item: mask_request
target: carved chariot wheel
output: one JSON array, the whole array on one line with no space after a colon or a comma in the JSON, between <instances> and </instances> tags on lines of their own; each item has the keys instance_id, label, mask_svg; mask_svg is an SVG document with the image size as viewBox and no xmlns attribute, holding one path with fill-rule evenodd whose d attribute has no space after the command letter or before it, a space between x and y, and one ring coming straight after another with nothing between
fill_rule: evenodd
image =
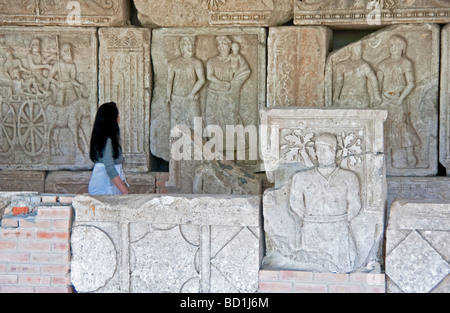
<instances>
[{"instance_id":1,"label":"carved chariot wheel","mask_svg":"<svg viewBox=\"0 0 450 313\"><path fill-rule=\"evenodd\" d=\"M6 103L0 103L0 152L1 154L5 154L9 153L14 145L14 143L16 136L17 123L16 122L16 114L14 108L10 105Z\"/></svg>"},{"instance_id":2,"label":"carved chariot wheel","mask_svg":"<svg viewBox=\"0 0 450 313\"><path fill-rule=\"evenodd\" d=\"M35 101L25 101L21 107L18 116L18 131L19 141L26 154L30 156L36 156L42 153L45 148L47 129L46 116L44 110L40 103Z\"/></svg>"}]
</instances>

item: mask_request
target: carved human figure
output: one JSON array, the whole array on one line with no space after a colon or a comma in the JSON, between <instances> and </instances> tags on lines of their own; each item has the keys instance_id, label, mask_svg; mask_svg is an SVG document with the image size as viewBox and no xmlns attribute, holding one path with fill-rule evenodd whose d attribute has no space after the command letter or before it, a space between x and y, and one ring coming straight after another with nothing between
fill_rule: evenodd
<instances>
[{"instance_id":1,"label":"carved human figure","mask_svg":"<svg viewBox=\"0 0 450 313\"><path fill-rule=\"evenodd\" d=\"M78 81L77 74L77 67L73 59L72 48L69 43L66 43L61 46L59 59L52 67L49 74L50 81L57 89L53 91L56 95L56 105L61 106L66 106L74 103L75 101L80 99L84 85Z\"/></svg>"},{"instance_id":2,"label":"carved human figure","mask_svg":"<svg viewBox=\"0 0 450 313\"><path fill-rule=\"evenodd\" d=\"M201 60L197 59L195 56L196 41L195 37L183 37L180 41L181 56L168 62L168 68L167 95L167 101L170 107L171 128L180 125L185 125L194 129L194 117L201 117L200 98L199 92L204 85L206 81L203 64Z\"/></svg>"},{"instance_id":3,"label":"carved human figure","mask_svg":"<svg viewBox=\"0 0 450 313\"><path fill-rule=\"evenodd\" d=\"M417 163L417 159L414 151L414 147L420 145L421 141L414 128L410 119L410 111L409 102L407 98L411 93L415 87L415 75L414 66L411 60L406 57L407 42L397 35L391 37L389 45L391 55L380 63L377 74L382 94L382 99L381 108L388 110L389 114L385 126L385 136L386 150L392 152L392 166L396 168L402 168L415 167Z\"/></svg>"},{"instance_id":4,"label":"carved human figure","mask_svg":"<svg viewBox=\"0 0 450 313\"><path fill-rule=\"evenodd\" d=\"M248 79L251 73L250 67L245 59L235 47L236 52L230 56L233 41L227 36L216 36L216 43L219 54L207 61L207 74L208 84L206 104L206 125L218 125L223 129L225 134L226 125L242 125L242 119L240 115L241 95L241 91L244 84Z\"/></svg>"},{"instance_id":5,"label":"carved human figure","mask_svg":"<svg viewBox=\"0 0 450 313\"><path fill-rule=\"evenodd\" d=\"M378 81L375 73L372 69L369 63L362 58L363 49L361 44L355 44L351 49L351 56L347 59L337 64L335 71L335 80L333 86L333 105L339 107L364 108L370 108L372 102L374 106L381 104L381 99ZM371 102L371 93L373 99ZM369 85L371 89L369 93Z\"/></svg>"},{"instance_id":6,"label":"carved human figure","mask_svg":"<svg viewBox=\"0 0 450 313\"><path fill-rule=\"evenodd\" d=\"M30 46L30 51L28 55L27 54L28 65L33 75L39 83L41 88L47 91L49 90L48 74L51 69L51 65L55 60L55 56L51 53L45 56L43 55L42 50L42 44L40 38L36 38L31 41Z\"/></svg>"},{"instance_id":7,"label":"carved human figure","mask_svg":"<svg viewBox=\"0 0 450 313\"><path fill-rule=\"evenodd\" d=\"M354 270L357 253L355 242L350 229L350 223L359 213L361 209L360 184L357 175L351 171L340 168L336 162L337 138L333 135L325 133L318 136L315 142L315 146L318 164L315 168L297 173L293 176L290 192L290 208L301 222L301 229L300 248L312 258L327 264L329 269L341 272L350 272Z\"/></svg>"}]
</instances>

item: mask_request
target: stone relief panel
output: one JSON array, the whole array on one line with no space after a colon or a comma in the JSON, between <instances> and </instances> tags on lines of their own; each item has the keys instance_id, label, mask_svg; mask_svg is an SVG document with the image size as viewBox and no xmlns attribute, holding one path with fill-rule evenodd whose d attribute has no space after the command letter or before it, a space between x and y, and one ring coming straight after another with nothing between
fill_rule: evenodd
<instances>
[{"instance_id":1,"label":"stone relief panel","mask_svg":"<svg viewBox=\"0 0 450 313\"><path fill-rule=\"evenodd\" d=\"M448 293L450 289L449 275L450 271L450 256L448 248L450 240L450 216L448 208L450 204L448 200L436 200L416 201L411 200L407 201L397 201L393 204L386 233L386 260L387 292L392 293Z\"/></svg>"},{"instance_id":2,"label":"stone relief panel","mask_svg":"<svg viewBox=\"0 0 450 313\"><path fill-rule=\"evenodd\" d=\"M309 106L324 107L324 87L326 58L331 46L331 42L332 34L331 30L325 27L274 27L269 29L268 48L268 58L267 107Z\"/></svg>"},{"instance_id":3,"label":"stone relief panel","mask_svg":"<svg viewBox=\"0 0 450 313\"><path fill-rule=\"evenodd\" d=\"M14 27L3 27L0 31L0 151L1 158L0 169L35 169L39 170L76 169L90 168L89 152L89 142L91 123L95 116L97 105L97 40L96 29L52 28L38 29Z\"/></svg>"},{"instance_id":4,"label":"stone relief panel","mask_svg":"<svg viewBox=\"0 0 450 313\"><path fill-rule=\"evenodd\" d=\"M116 198L77 196L73 203L76 212L71 241L72 246L71 281L78 292L114 292L135 293L139 292L202 293L216 292L249 293L257 292L261 253L259 214L261 202L260 197L195 196L141 196ZM96 258L91 257L95 250Z\"/></svg>"},{"instance_id":5,"label":"stone relief panel","mask_svg":"<svg viewBox=\"0 0 450 313\"><path fill-rule=\"evenodd\" d=\"M174 145L183 138L189 137L190 141L189 148L193 151L202 151L205 160L170 160L169 180L166 184L171 194L206 194L239 195L260 195L262 190L262 181L261 177L234 161L226 160L212 152L202 148L209 143L204 140L196 140L189 130L185 132L181 131L175 136L171 136L171 145Z\"/></svg>"},{"instance_id":6,"label":"stone relief panel","mask_svg":"<svg viewBox=\"0 0 450 313\"><path fill-rule=\"evenodd\" d=\"M150 53L150 42L151 34L149 29L137 28L101 28L99 31L100 51L99 74L99 102L103 103L112 101L117 103L121 117L121 126L124 130L121 136L125 161L124 167L126 171L137 172L147 172L150 167L149 161L150 141L150 104L152 79Z\"/></svg>"},{"instance_id":7,"label":"stone relief panel","mask_svg":"<svg viewBox=\"0 0 450 313\"><path fill-rule=\"evenodd\" d=\"M408 1L394 0L295 0L294 9L294 25L324 25L345 28L377 28L388 25L397 24L432 23L448 23L450 20L450 3L445 0L412 0Z\"/></svg>"},{"instance_id":8,"label":"stone relief panel","mask_svg":"<svg viewBox=\"0 0 450 313\"><path fill-rule=\"evenodd\" d=\"M153 27L197 27L220 26L272 26L281 25L292 19L293 13L293 5L292 0L251 0L247 1L231 0L190 0L186 1L176 0L134 0L138 13L138 18L142 25Z\"/></svg>"},{"instance_id":9,"label":"stone relief panel","mask_svg":"<svg viewBox=\"0 0 450 313\"><path fill-rule=\"evenodd\" d=\"M446 25L442 30L442 40L441 47L442 49L441 60L440 103L440 120L439 124L440 128L439 141L439 158L440 162L447 170L447 176L450 176L450 114L449 110L450 106L450 55L449 51L450 45L450 25Z\"/></svg>"},{"instance_id":10,"label":"stone relief panel","mask_svg":"<svg viewBox=\"0 0 450 313\"><path fill-rule=\"evenodd\" d=\"M221 129L225 141L226 125L258 127L258 111L265 106L266 72L266 39L265 30L261 28L249 28L243 29L219 28L188 28L186 29L158 29L153 32L152 58L162 60L154 64L154 85L152 102L151 143L152 154L167 161L170 159L170 130L179 125L194 129L195 117L201 117L199 124L200 136L213 137L204 128L217 126Z\"/></svg>"},{"instance_id":11,"label":"stone relief panel","mask_svg":"<svg viewBox=\"0 0 450 313\"><path fill-rule=\"evenodd\" d=\"M379 31L359 41L333 53L328 57L326 71L326 103L327 107L352 108L381 108L389 112L385 127L385 138L387 161L387 175L392 176L432 176L437 174L438 162L438 154L437 149L438 139L439 61L440 40L439 35L439 26L431 24L423 25L407 25L393 26Z\"/></svg>"},{"instance_id":12,"label":"stone relief panel","mask_svg":"<svg viewBox=\"0 0 450 313\"><path fill-rule=\"evenodd\" d=\"M75 1L67 0L61 0L57 1L51 0L3 0L0 4L0 25L29 26L89 26L93 27L98 26L123 26L130 17L130 2L126 0L79 0Z\"/></svg>"},{"instance_id":13,"label":"stone relief panel","mask_svg":"<svg viewBox=\"0 0 450 313\"><path fill-rule=\"evenodd\" d=\"M378 110L274 109L262 112L262 126L267 125L268 144L264 153L266 169L273 172L271 177L275 182L275 187L265 192L263 201L267 251L263 267L269 268L348 273L356 271L379 271L382 261L382 248L386 191L386 183L382 136L384 122L388 112Z\"/></svg>"}]
</instances>

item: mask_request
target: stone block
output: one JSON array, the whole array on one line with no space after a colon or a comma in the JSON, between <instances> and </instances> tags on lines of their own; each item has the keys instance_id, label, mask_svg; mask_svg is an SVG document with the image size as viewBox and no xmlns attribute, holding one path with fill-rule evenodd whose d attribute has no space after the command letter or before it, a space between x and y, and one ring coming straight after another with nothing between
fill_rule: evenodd
<instances>
[{"instance_id":1,"label":"stone block","mask_svg":"<svg viewBox=\"0 0 450 313\"><path fill-rule=\"evenodd\" d=\"M152 27L201 27L216 26L214 27L231 26L237 27L246 26L272 26L281 25L292 19L293 13L293 5L292 0L251 0L247 1L233 0L205 0L193 1L171 0L135 0L134 2L138 12L138 19L142 25Z\"/></svg>"},{"instance_id":2,"label":"stone block","mask_svg":"<svg viewBox=\"0 0 450 313\"><path fill-rule=\"evenodd\" d=\"M307 106L322 107L325 105L325 72L326 58L331 46L331 42L332 34L331 30L325 27L274 27L269 29L268 52L267 107L273 107Z\"/></svg>"},{"instance_id":3,"label":"stone block","mask_svg":"<svg viewBox=\"0 0 450 313\"><path fill-rule=\"evenodd\" d=\"M99 77L99 95L100 103L111 102L116 102L121 116L120 125L122 130L121 135L123 152L125 159L124 170L130 172L147 172L150 168L150 105L152 77L150 54L150 46L151 34L149 29L126 27L128 28L100 28L99 33L100 48Z\"/></svg>"},{"instance_id":4,"label":"stone block","mask_svg":"<svg viewBox=\"0 0 450 313\"><path fill-rule=\"evenodd\" d=\"M13 192L14 191L31 191L40 193L44 192L45 178L45 172L33 171L0 171L0 190Z\"/></svg>"},{"instance_id":5,"label":"stone block","mask_svg":"<svg viewBox=\"0 0 450 313\"><path fill-rule=\"evenodd\" d=\"M450 240L450 202L446 200L438 200L430 201L396 201L392 206L386 236L386 260L387 288L389 293L448 293L450 289L449 279L450 269L450 256L449 252Z\"/></svg>"},{"instance_id":6,"label":"stone block","mask_svg":"<svg viewBox=\"0 0 450 313\"><path fill-rule=\"evenodd\" d=\"M93 28L62 28L54 27L38 28L16 27L1 27L0 34L0 118L3 125L0 129L0 169L38 170L52 170L65 169L76 170L90 168L89 149L90 130L96 113L97 103L97 30Z\"/></svg>"},{"instance_id":7,"label":"stone block","mask_svg":"<svg viewBox=\"0 0 450 313\"><path fill-rule=\"evenodd\" d=\"M294 7L294 24L303 26L308 25L325 25L337 28L378 28L389 25L397 24L438 23L448 23L450 20L450 3L446 0L412 0L408 1L392 0L376 0L370 1L356 0L315 0L309 1L295 0Z\"/></svg>"},{"instance_id":8,"label":"stone block","mask_svg":"<svg viewBox=\"0 0 450 313\"><path fill-rule=\"evenodd\" d=\"M162 292L176 293L181 292L228 292L257 292L261 254L260 197L256 196L151 196L95 197L79 196L74 199L75 218L71 238L72 251L71 272L71 281L78 292L122 292L126 293L149 292L155 293ZM91 257L95 251L95 258Z\"/></svg>"},{"instance_id":9,"label":"stone block","mask_svg":"<svg viewBox=\"0 0 450 313\"><path fill-rule=\"evenodd\" d=\"M154 63L154 84L151 113L151 151L154 156L169 161L171 148L170 139L171 130L176 126L183 126L194 130L196 117L201 118L198 125L201 137L213 137L211 129L220 128L225 141L226 125L258 128L258 111L266 106L266 31L262 28L193 28L177 29L154 29L152 36L152 59L160 61ZM205 131L209 127L210 132Z\"/></svg>"},{"instance_id":10,"label":"stone block","mask_svg":"<svg viewBox=\"0 0 450 313\"><path fill-rule=\"evenodd\" d=\"M267 142L262 142L264 163L269 176L275 183L275 187L264 192L263 209L267 251L263 268L346 273L358 271L371 272L381 271L386 192L386 183L383 147L383 123L387 115L387 111L377 110L358 110L318 109L303 108L289 109L265 109L261 114L262 131L261 138Z\"/></svg>"},{"instance_id":11,"label":"stone block","mask_svg":"<svg viewBox=\"0 0 450 313\"><path fill-rule=\"evenodd\" d=\"M327 61L326 76L326 106L342 108L380 108L388 111L388 117L385 126L386 163L388 176L435 176L438 171L438 124L440 32L440 25L430 24L422 25L401 25L388 27L372 34L359 41L330 54Z\"/></svg>"},{"instance_id":12,"label":"stone block","mask_svg":"<svg viewBox=\"0 0 450 313\"><path fill-rule=\"evenodd\" d=\"M130 17L130 1L124 0L79 0L75 1L67 0L61 0L57 1L47 0L19 1L13 0L5 0L0 3L0 25L23 26L88 26L92 27L105 26L123 26Z\"/></svg>"},{"instance_id":13,"label":"stone block","mask_svg":"<svg viewBox=\"0 0 450 313\"><path fill-rule=\"evenodd\" d=\"M388 188L387 205L387 216L389 215L389 211L393 203L398 200L406 201L411 200L450 200L450 178L444 177L387 177Z\"/></svg>"}]
</instances>

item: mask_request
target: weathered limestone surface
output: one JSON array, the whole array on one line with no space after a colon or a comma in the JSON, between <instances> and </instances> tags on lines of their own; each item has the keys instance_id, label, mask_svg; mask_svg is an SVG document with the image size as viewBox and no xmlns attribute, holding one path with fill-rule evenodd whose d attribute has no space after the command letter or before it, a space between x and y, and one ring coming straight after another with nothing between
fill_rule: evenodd
<instances>
[{"instance_id":1,"label":"weathered limestone surface","mask_svg":"<svg viewBox=\"0 0 450 313\"><path fill-rule=\"evenodd\" d=\"M135 0L134 2L138 11L138 18L142 25L153 27L196 27L219 26L274 26L283 24L292 19L293 13L293 4L292 0L250 0L246 1L234 0Z\"/></svg>"},{"instance_id":2,"label":"weathered limestone surface","mask_svg":"<svg viewBox=\"0 0 450 313\"><path fill-rule=\"evenodd\" d=\"M450 47L450 25L446 25L442 30L442 40L441 45L442 49L441 58L441 79L440 84L441 88L440 99L440 133L439 160L447 170L447 176L450 176L450 104L450 55L449 51Z\"/></svg>"},{"instance_id":3,"label":"weathered limestone surface","mask_svg":"<svg viewBox=\"0 0 450 313\"><path fill-rule=\"evenodd\" d=\"M71 281L78 292L244 292L256 292L258 288L258 277L261 255L260 196L149 196L97 197L79 196L74 199L75 217L71 240L72 249L71 272Z\"/></svg>"},{"instance_id":4,"label":"weathered limestone surface","mask_svg":"<svg viewBox=\"0 0 450 313\"><path fill-rule=\"evenodd\" d=\"M309 106L324 107L324 90L326 57L331 47L332 31L325 27L274 27L269 29L268 48L268 58L267 107Z\"/></svg>"},{"instance_id":5,"label":"weathered limestone surface","mask_svg":"<svg viewBox=\"0 0 450 313\"><path fill-rule=\"evenodd\" d=\"M95 116L97 105L97 30L93 28L68 28L48 27L44 28L2 27L0 31L0 120L2 124L0 131L0 168L5 169L47 170L66 169L86 169L90 167L89 152L89 141L91 125Z\"/></svg>"},{"instance_id":6,"label":"weathered limestone surface","mask_svg":"<svg viewBox=\"0 0 450 313\"><path fill-rule=\"evenodd\" d=\"M124 28L100 28L99 33L100 48L99 69L99 95L100 103L113 101L117 103L121 118L120 125L123 130L121 135L123 152L125 159L124 170L135 172L147 172L150 167L150 111L152 76L150 54L150 47L151 33L149 29L141 28L128 27Z\"/></svg>"},{"instance_id":7,"label":"weathered limestone surface","mask_svg":"<svg viewBox=\"0 0 450 313\"><path fill-rule=\"evenodd\" d=\"M151 118L151 149L153 156L170 161L170 130L179 124L194 130L195 117L203 117L203 124L200 119L200 128L219 126L225 139L227 125L258 126L258 111L266 105L266 31L262 28L188 28L184 29L157 29L152 32L152 59L160 61L154 63L154 83ZM209 136L212 134L203 132Z\"/></svg>"},{"instance_id":8,"label":"weathered limestone surface","mask_svg":"<svg viewBox=\"0 0 450 313\"><path fill-rule=\"evenodd\" d=\"M187 149L191 150L190 156L196 151L201 154L202 160L198 159L170 159L169 181L165 184L169 189L170 193L193 194L210 194L233 195L260 195L262 191L262 180L260 176L254 173L238 163L226 159L222 153L217 154L205 148L209 143L201 138L196 138L189 129L182 130L180 128L178 133L172 133L171 142L172 147L175 149L177 141L181 141L186 143L183 149Z\"/></svg>"},{"instance_id":9,"label":"weathered limestone surface","mask_svg":"<svg viewBox=\"0 0 450 313\"><path fill-rule=\"evenodd\" d=\"M407 1L395 0L306 0L295 0L294 9L294 25L327 25L339 28L377 28L388 25L395 24L434 23L448 23L450 20L450 3L446 0L411 0Z\"/></svg>"},{"instance_id":10,"label":"weathered limestone surface","mask_svg":"<svg viewBox=\"0 0 450 313\"><path fill-rule=\"evenodd\" d=\"M79 0L75 1L67 0L60 0L56 1L50 0L27 0L23 1L11 0L2 0L0 4L0 25L37 26L123 26L130 17L130 1L126 0Z\"/></svg>"},{"instance_id":11,"label":"weathered limestone surface","mask_svg":"<svg viewBox=\"0 0 450 313\"><path fill-rule=\"evenodd\" d=\"M450 202L446 200L426 201L397 201L392 205L386 237L386 273L388 277L388 293L448 293L450 289L449 275L450 271L450 256L448 247L450 243Z\"/></svg>"},{"instance_id":12,"label":"weathered limestone surface","mask_svg":"<svg viewBox=\"0 0 450 313\"><path fill-rule=\"evenodd\" d=\"M385 137L387 164L387 175L392 176L432 176L438 173L438 124L440 27L432 23L422 25L401 25L388 27L333 53L328 56L326 74L326 105L330 107L351 108L381 108L389 112L385 127Z\"/></svg>"},{"instance_id":13,"label":"weathered limestone surface","mask_svg":"<svg viewBox=\"0 0 450 313\"><path fill-rule=\"evenodd\" d=\"M268 178L275 182L275 188L265 191L263 202L264 226L266 237L267 253L264 266L268 268L347 273L357 271L379 271L382 260L382 252L386 191L386 184L382 134L384 121L387 115L387 111L373 110L308 109L275 109L262 111L262 125L268 127L260 137L267 138L266 144L262 143L266 171L273 174Z\"/></svg>"},{"instance_id":14,"label":"weathered limestone surface","mask_svg":"<svg viewBox=\"0 0 450 313\"><path fill-rule=\"evenodd\" d=\"M13 192L14 191L27 191L38 192L43 193L45 189L45 172L39 171L0 171L0 190Z\"/></svg>"},{"instance_id":15,"label":"weathered limestone surface","mask_svg":"<svg viewBox=\"0 0 450 313\"><path fill-rule=\"evenodd\" d=\"M388 215L393 202L397 200L450 200L450 178L444 177L388 177L387 180L388 185L387 210Z\"/></svg>"}]
</instances>

